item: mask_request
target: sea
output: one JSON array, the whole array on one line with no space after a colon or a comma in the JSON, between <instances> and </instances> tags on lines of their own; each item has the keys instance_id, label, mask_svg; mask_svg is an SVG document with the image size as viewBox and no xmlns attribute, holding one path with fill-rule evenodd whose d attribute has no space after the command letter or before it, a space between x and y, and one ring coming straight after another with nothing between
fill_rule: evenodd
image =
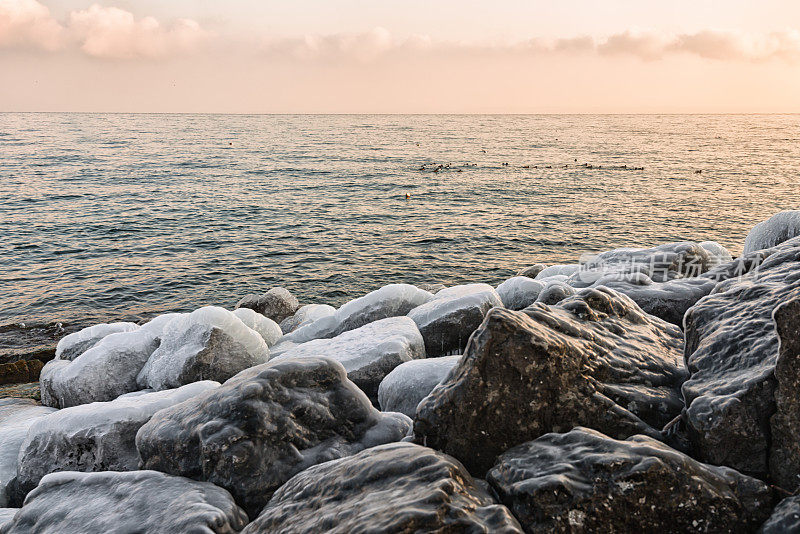
<instances>
[{"instance_id":1,"label":"sea","mask_svg":"<svg viewBox=\"0 0 800 534\"><path fill-rule=\"evenodd\" d=\"M95 323L122 320L140 321L167 311L188 311L208 304L232 308L242 296L283 285L305 303L339 304L390 283L499 283L532 263L572 263L585 253L630 246L645 247L672 241L717 241L738 255L749 228L778 211L797 208L800 173L800 115L279 115L0 113L0 362L49 352L62 335Z\"/></svg>"}]
</instances>

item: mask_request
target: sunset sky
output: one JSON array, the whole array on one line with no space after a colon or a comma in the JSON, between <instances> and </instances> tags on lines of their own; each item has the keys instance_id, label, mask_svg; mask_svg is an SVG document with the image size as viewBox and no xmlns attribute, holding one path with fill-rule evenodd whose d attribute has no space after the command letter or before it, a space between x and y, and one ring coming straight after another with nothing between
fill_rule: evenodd
<instances>
[{"instance_id":1,"label":"sunset sky","mask_svg":"<svg viewBox=\"0 0 800 534\"><path fill-rule=\"evenodd\" d=\"M673 0L669 2L638 0L436 0L375 0L371 1L311 0L109 0L100 4L81 0L0 0L0 111L282 112L384 113L800 112L800 2L793 0Z\"/></svg>"}]
</instances>

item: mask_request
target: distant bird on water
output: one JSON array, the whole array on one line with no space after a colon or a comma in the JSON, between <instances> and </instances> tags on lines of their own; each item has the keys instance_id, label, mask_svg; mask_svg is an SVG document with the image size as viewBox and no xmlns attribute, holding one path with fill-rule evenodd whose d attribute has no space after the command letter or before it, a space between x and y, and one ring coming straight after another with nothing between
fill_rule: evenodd
<instances>
[{"instance_id":1,"label":"distant bird on water","mask_svg":"<svg viewBox=\"0 0 800 534\"><path fill-rule=\"evenodd\" d=\"M410 199L410 195L411 194L407 193L406 192L405 197L407 200Z\"/></svg>"}]
</instances>

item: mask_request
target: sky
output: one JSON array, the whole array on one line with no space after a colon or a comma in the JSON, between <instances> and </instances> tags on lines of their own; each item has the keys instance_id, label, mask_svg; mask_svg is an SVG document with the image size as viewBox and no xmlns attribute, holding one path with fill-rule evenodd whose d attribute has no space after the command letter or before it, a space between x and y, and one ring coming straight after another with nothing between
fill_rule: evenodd
<instances>
[{"instance_id":1,"label":"sky","mask_svg":"<svg viewBox=\"0 0 800 534\"><path fill-rule=\"evenodd\" d=\"M0 0L0 111L187 112L255 113L800 113L800 3L796 0L659 0L361 0L104 0Z\"/></svg>"}]
</instances>

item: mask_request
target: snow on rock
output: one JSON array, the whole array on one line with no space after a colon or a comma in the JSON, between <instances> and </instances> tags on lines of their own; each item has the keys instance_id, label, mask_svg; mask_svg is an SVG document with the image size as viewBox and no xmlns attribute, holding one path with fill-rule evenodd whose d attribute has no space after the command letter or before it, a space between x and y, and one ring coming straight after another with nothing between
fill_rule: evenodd
<instances>
[{"instance_id":1,"label":"snow on rock","mask_svg":"<svg viewBox=\"0 0 800 534\"><path fill-rule=\"evenodd\" d=\"M248 308L238 308L231 313L238 318L249 328L257 332L269 347L275 344L281 338L283 334L279 325L274 321Z\"/></svg>"},{"instance_id":2,"label":"snow on rock","mask_svg":"<svg viewBox=\"0 0 800 534\"><path fill-rule=\"evenodd\" d=\"M355 455L311 467L293 477L276 492L261 514L244 530L242 534L315 534L320 532L429 533L494 533L501 534L522 533L522 529L506 507L496 502L470 475L459 462L449 456L427 448L409 443L394 443L371 448Z\"/></svg>"},{"instance_id":3,"label":"snow on rock","mask_svg":"<svg viewBox=\"0 0 800 534\"><path fill-rule=\"evenodd\" d=\"M248 308L253 310L278 323L291 316L295 313L300 306L297 298L286 289L281 287L275 287L260 295L251 294L244 297L237 303L236 308Z\"/></svg>"},{"instance_id":4,"label":"snow on rock","mask_svg":"<svg viewBox=\"0 0 800 534\"><path fill-rule=\"evenodd\" d=\"M152 354L138 375L137 381L140 387L158 390L173 388L201 380L214 380L222 382L244 369L266 362L269 358L269 350L265 341L257 332L248 327L234 314L220 307L207 306L173 319L165 325L160 345Z\"/></svg>"},{"instance_id":5,"label":"snow on rock","mask_svg":"<svg viewBox=\"0 0 800 534\"><path fill-rule=\"evenodd\" d=\"M366 448L403 439L410 429L411 421L405 415L381 413L373 407L364 393L347 378L344 367L338 362L325 358L307 357L271 362L241 372L217 389L158 412L137 434L136 443L145 468L212 482L229 490L252 517L256 516L275 490L295 474L316 464L356 453Z\"/></svg>"},{"instance_id":6,"label":"snow on rock","mask_svg":"<svg viewBox=\"0 0 800 534\"><path fill-rule=\"evenodd\" d=\"M759 223L752 228L746 237L743 249L744 254L758 250L771 248L777 245L795 237L800 236L800 210L781 211L768 219Z\"/></svg>"},{"instance_id":7,"label":"snow on rock","mask_svg":"<svg viewBox=\"0 0 800 534\"><path fill-rule=\"evenodd\" d=\"M151 471L116 472L109 471L94 473L68 472L53 473L44 477L38 487L30 493L23 507L4 528L3 534L27 534L35 532L44 534L77 533L97 534L114 532L121 533L179 533L230 534L240 531L248 522L247 516L236 504L227 491L211 484Z\"/></svg>"},{"instance_id":8,"label":"snow on rock","mask_svg":"<svg viewBox=\"0 0 800 534\"><path fill-rule=\"evenodd\" d=\"M17 477L14 484L15 502L20 504L28 492L35 488L43 476L56 471L130 471L138 469L139 457L135 444L136 432L158 411L220 386L218 382L204 381L194 383L172 390L126 395L112 401L91 403L64 409L37 419L31 424L21 448Z\"/></svg>"},{"instance_id":9,"label":"snow on rock","mask_svg":"<svg viewBox=\"0 0 800 534\"><path fill-rule=\"evenodd\" d=\"M432 300L411 310L408 315L417 325L425 341L426 354L429 358L463 350L471 334L481 323L485 315L491 308L504 306L496 290L487 284L480 283L455 286L439 291Z\"/></svg>"},{"instance_id":10,"label":"snow on rock","mask_svg":"<svg viewBox=\"0 0 800 534\"><path fill-rule=\"evenodd\" d=\"M563 434L552 433L505 451L487 475L487 480L502 502L511 509L527 532L645 532L672 533L697 532L753 532L769 514L771 499L770 488L762 482L732 470L703 464L650 437L636 435L621 442L589 429L579 427Z\"/></svg>"},{"instance_id":11,"label":"snow on rock","mask_svg":"<svg viewBox=\"0 0 800 534\"><path fill-rule=\"evenodd\" d=\"M546 284L524 276L517 276L509 279L497 286L496 290L504 306L508 309L518 311L528 306L536 301L540 293L544 288Z\"/></svg>"},{"instance_id":12,"label":"snow on rock","mask_svg":"<svg viewBox=\"0 0 800 534\"><path fill-rule=\"evenodd\" d=\"M299 345L275 357L270 361L278 361L291 358L322 356L336 360L343 365L349 378L377 405L377 389L384 377L400 364L425 357L425 348L423 339L414 321L407 317L391 317L373 322L356 329L345 332L333 338L313 340Z\"/></svg>"},{"instance_id":13,"label":"snow on rock","mask_svg":"<svg viewBox=\"0 0 800 534\"><path fill-rule=\"evenodd\" d=\"M10 483L17 473L19 453L31 425L39 418L56 411L54 408L40 406L30 399L0 399L0 507L7 506L9 502L8 489Z\"/></svg>"},{"instance_id":14,"label":"snow on rock","mask_svg":"<svg viewBox=\"0 0 800 534\"><path fill-rule=\"evenodd\" d=\"M84 352L92 347L109 334L124 332L130 332L138 329L140 326L130 322L114 322L116 323L100 324L94 325L68 335L62 338L57 344L55 354L55 359L73 360Z\"/></svg>"},{"instance_id":15,"label":"snow on rock","mask_svg":"<svg viewBox=\"0 0 800 534\"><path fill-rule=\"evenodd\" d=\"M381 411L402 413L413 419L419 402L429 394L448 374L460 359L461 355L442 357L408 361L400 365L390 372L381 382L378 389L378 398Z\"/></svg>"},{"instance_id":16,"label":"snow on rock","mask_svg":"<svg viewBox=\"0 0 800 534\"><path fill-rule=\"evenodd\" d=\"M308 304L299 308L294 315L286 318L280 323L280 327L283 334L288 334L299 328L307 325L319 319L333 315L337 309L332 306L323 304Z\"/></svg>"}]
</instances>

